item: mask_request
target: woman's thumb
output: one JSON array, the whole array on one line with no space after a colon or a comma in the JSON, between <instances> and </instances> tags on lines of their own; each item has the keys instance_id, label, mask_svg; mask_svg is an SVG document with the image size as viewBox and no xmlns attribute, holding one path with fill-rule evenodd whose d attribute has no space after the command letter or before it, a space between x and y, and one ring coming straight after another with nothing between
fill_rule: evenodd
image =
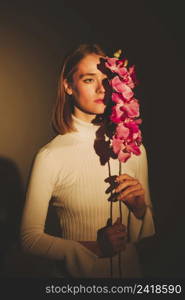
<instances>
[{"instance_id":1,"label":"woman's thumb","mask_svg":"<svg viewBox=\"0 0 185 300\"><path fill-rule=\"evenodd\" d=\"M121 224L121 217L118 217L115 222L114 224L117 225Z\"/></svg>"}]
</instances>

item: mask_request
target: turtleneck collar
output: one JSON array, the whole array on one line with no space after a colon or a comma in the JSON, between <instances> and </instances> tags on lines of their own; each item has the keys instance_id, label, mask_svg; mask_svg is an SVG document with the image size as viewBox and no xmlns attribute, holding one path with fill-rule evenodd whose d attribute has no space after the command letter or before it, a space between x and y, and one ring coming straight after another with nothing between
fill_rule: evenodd
<instances>
[{"instance_id":1,"label":"turtleneck collar","mask_svg":"<svg viewBox=\"0 0 185 300\"><path fill-rule=\"evenodd\" d=\"M73 134L78 136L82 138L89 139L89 138L92 139L92 138L95 139L96 137L96 132L100 127L100 125L96 125L92 123L86 122L80 119L73 115L72 116L73 124L74 126L77 130L77 132L73 132Z\"/></svg>"}]
</instances>

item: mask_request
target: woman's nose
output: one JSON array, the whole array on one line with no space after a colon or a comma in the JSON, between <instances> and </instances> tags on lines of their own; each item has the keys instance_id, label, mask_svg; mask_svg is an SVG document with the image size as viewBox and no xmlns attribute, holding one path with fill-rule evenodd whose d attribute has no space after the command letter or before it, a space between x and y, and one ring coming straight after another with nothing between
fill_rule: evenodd
<instances>
[{"instance_id":1,"label":"woman's nose","mask_svg":"<svg viewBox=\"0 0 185 300\"><path fill-rule=\"evenodd\" d=\"M98 82L97 89L98 92L105 93L105 88L102 81L100 82Z\"/></svg>"}]
</instances>

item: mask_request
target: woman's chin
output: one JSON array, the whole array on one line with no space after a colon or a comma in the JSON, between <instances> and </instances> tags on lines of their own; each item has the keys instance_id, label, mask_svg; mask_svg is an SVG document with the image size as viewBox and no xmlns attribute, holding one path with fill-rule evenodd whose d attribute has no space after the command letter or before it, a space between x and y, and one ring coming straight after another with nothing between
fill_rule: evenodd
<instances>
[{"instance_id":1,"label":"woman's chin","mask_svg":"<svg viewBox=\"0 0 185 300\"><path fill-rule=\"evenodd\" d=\"M100 108L96 108L94 112L96 114L103 114L105 110L105 107L98 107Z\"/></svg>"}]
</instances>

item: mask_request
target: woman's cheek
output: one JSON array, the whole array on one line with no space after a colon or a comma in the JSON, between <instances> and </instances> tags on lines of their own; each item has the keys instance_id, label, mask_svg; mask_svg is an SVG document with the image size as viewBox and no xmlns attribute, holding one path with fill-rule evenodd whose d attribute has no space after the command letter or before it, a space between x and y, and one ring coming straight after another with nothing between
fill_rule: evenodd
<instances>
[{"instance_id":1,"label":"woman's cheek","mask_svg":"<svg viewBox=\"0 0 185 300\"><path fill-rule=\"evenodd\" d=\"M93 93L93 91L92 87L85 87L87 88L83 89L82 94L83 94L85 98L89 98L89 95L90 97Z\"/></svg>"}]
</instances>

